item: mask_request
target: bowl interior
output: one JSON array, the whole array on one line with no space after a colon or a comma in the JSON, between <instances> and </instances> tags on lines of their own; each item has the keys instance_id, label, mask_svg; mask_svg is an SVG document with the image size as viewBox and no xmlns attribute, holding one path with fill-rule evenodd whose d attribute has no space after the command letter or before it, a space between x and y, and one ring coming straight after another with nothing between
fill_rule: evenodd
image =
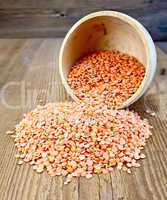
<instances>
[{"instance_id":1,"label":"bowl interior","mask_svg":"<svg viewBox=\"0 0 167 200\"><path fill-rule=\"evenodd\" d=\"M80 58L87 54L87 53L92 52L98 50L111 50L115 49L120 51L135 56L145 67L147 62L147 55L146 46L143 42L142 37L134 26L123 20L112 16L97 16L86 21L77 26L73 32L71 33L66 42L64 48L62 61L63 71L65 75L68 75L69 70L72 65Z\"/></svg>"},{"instance_id":2,"label":"bowl interior","mask_svg":"<svg viewBox=\"0 0 167 200\"><path fill-rule=\"evenodd\" d=\"M140 30L139 23L129 17L125 18L116 16L102 15L103 16L96 16L88 18L89 19L84 18L75 24L68 33L63 43L60 55L61 59L61 72L63 75L63 81L68 93L76 100L77 99L68 84L67 81L68 74L71 67L77 60L87 54L87 53L99 50L111 50L115 49L128 54L135 56L145 67L147 72L149 60L148 55L148 51L147 42L145 37ZM128 103L130 104L131 99ZM124 107L128 105L124 105Z\"/></svg>"}]
</instances>

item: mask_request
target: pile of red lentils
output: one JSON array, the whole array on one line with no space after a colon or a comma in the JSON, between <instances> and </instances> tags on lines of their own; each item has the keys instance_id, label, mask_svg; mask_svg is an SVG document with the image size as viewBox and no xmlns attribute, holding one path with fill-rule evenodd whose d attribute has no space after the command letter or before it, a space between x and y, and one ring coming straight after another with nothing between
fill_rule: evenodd
<instances>
[{"instance_id":1,"label":"pile of red lentils","mask_svg":"<svg viewBox=\"0 0 167 200\"><path fill-rule=\"evenodd\" d=\"M120 106L134 94L140 86L145 74L145 69L143 65L134 57L127 54L122 53L118 51L99 51L97 52L91 53L81 59L73 65L69 73L68 82L71 88L73 89L76 96L83 101L87 102L100 103L104 103L111 107L116 108Z\"/></svg>"},{"instance_id":2,"label":"pile of red lentils","mask_svg":"<svg viewBox=\"0 0 167 200\"><path fill-rule=\"evenodd\" d=\"M114 107L119 105L129 97L136 91L144 76L144 70L142 65L134 58L116 51L110 52L106 51L94 53L80 60L77 64L73 66L69 76L69 82L80 98L87 98L91 101L84 101L79 104L73 102L57 103L49 103L44 106L40 106L25 115L21 122L16 126L14 132L7 131L8 134L12 133L17 151L16 157L19 165L27 161L38 173L42 173L46 169L50 176L62 175L66 177L65 184L69 183L73 177L78 177L83 176L90 179L94 173L110 173L116 168L131 174L131 167L140 167L139 160L146 157L141 151L144 147L148 138L151 134L151 127L145 118L143 121L138 114L132 111L126 110L118 110ZM99 101L90 99L89 95L92 91L96 91L95 98L102 100ZM111 97L110 105L108 102Z\"/></svg>"}]
</instances>

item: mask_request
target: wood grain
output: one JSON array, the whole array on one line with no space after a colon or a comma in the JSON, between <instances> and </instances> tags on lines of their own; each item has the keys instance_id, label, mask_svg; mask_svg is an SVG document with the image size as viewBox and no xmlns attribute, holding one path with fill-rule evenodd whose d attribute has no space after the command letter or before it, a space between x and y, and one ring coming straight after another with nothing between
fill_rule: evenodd
<instances>
[{"instance_id":1,"label":"wood grain","mask_svg":"<svg viewBox=\"0 0 167 200\"><path fill-rule=\"evenodd\" d=\"M47 102L71 100L66 93L61 83L58 72L58 54L62 39L1 39L0 42L0 103L0 198L2 200L93 200L167 200L167 161L166 157L167 151L167 92L166 88L167 82L167 55L158 48L158 69L156 78L149 90L141 99L132 106L134 110L139 112L143 117L147 117L150 122L153 126L153 135L146 146L144 151L148 158L141 161L141 167L133 170L132 176L115 170L113 173L105 175L94 175L92 179L88 180L82 178L74 179L68 186L63 186L63 177L49 177L46 173L38 174L30 167L26 163L21 166L17 165L14 157L15 151L13 139L5 135L5 131L12 129L17 122L22 118L22 114L32 109L38 104L44 104ZM4 94L6 101L12 105L17 105L16 109L8 108L3 99ZM166 72L162 74L162 69L165 69ZM18 84L9 85L10 82ZM10 86L4 90L6 85Z\"/></svg>"},{"instance_id":2,"label":"wood grain","mask_svg":"<svg viewBox=\"0 0 167 200\"><path fill-rule=\"evenodd\" d=\"M166 23L167 19L167 0L140 0L134 1L124 0L122 3L122 0L86 0L88 1L80 0L65 1L59 0L35 0L37 1L29 0L31 1L23 0L8 0L4 1L0 0L0 37L6 38L17 37L23 37L21 38L30 37L60 37L64 36L67 31L77 20L89 13L102 10L115 10L120 11L126 13L135 18L139 20L150 32L155 40L167 40L167 27Z\"/></svg>"}]
</instances>

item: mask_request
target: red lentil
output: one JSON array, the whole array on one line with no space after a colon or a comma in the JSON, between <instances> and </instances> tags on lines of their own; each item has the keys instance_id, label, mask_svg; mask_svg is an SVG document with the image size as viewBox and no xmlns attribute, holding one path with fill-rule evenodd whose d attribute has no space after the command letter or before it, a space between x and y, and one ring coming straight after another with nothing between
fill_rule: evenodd
<instances>
[{"instance_id":1,"label":"red lentil","mask_svg":"<svg viewBox=\"0 0 167 200\"><path fill-rule=\"evenodd\" d=\"M138 162L140 158L145 158L145 155L141 151L145 145L147 140L151 134L150 126L146 119L142 120L138 114L128 110L114 110L102 104L95 105L89 104L78 104L70 102L72 103L51 103L44 106L39 106L34 110L26 114L20 123L15 127L14 140L17 151L16 157L18 159L18 164L22 164L23 162L28 162L38 173L42 173L46 169L50 176L62 175L67 177L65 183L66 185L71 181L72 177L84 176L87 178L91 178L93 173L111 173L116 165L118 170L122 170L128 173L131 173L131 167L137 167L141 166Z\"/></svg>"},{"instance_id":2,"label":"red lentil","mask_svg":"<svg viewBox=\"0 0 167 200\"><path fill-rule=\"evenodd\" d=\"M145 74L145 69L143 65L134 57L127 54L122 53L118 51L99 51L97 52L91 53L85 56L75 63L72 67L69 74L68 78L68 82L70 86L74 91L75 95L80 99L86 101L94 103L104 103L110 106L115 108L120 106L135 93L141 84Z\"/></svg>"}]
</instances>

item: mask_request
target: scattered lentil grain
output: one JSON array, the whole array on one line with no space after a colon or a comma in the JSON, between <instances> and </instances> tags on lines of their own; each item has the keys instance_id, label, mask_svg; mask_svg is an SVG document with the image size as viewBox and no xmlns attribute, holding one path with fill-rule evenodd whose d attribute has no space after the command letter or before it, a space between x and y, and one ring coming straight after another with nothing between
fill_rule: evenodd
<instances>
[{"instance_id":1,"label":"scattered lentil grain","mask_svg":"<svg viewBox=\"0 0 167 200\"><path fill-rule=\"evenodd\" d=\"M9 135L13 135L14 133L14 131L7 131L6 134Z\"/></svg>"}]
</instances>

